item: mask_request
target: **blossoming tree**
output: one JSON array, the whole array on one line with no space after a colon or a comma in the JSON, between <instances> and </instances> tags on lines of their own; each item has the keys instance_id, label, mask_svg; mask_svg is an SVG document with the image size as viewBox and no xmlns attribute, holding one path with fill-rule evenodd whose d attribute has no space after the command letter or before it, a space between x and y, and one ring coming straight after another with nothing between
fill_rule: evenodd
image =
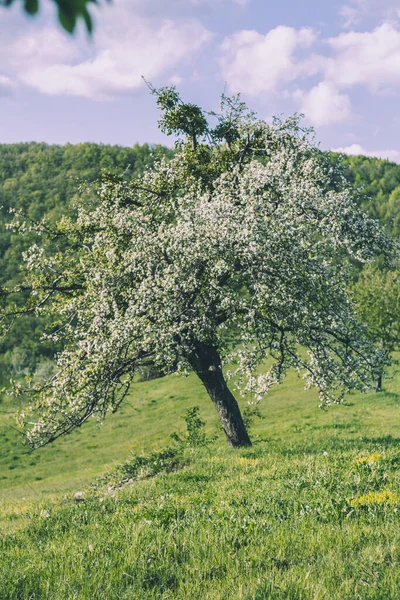
<instances>
[{"instance_id":1,"label":"blossoming tree","mask_svg":"<svg viewBox=\"0 0 400 600\"><path fill-rule=\"evenodd\" d=\"M179 138L176 155L170 162L162 160L138 179L128 181L106 174L96 203L79 205L76 220L63 219L53 231L46 223L30 226L16 213L12 227L22 231L36 227L42 239L25 254L27 304L21 308L8 303L2 315L5 328L18 312L28 311L53 317L53 326L47 337L65 344L57 359L57 373L42 386L31 382L28 390L33 399L21 416L30 444L39 447L78 427L92 415L100 418L117 409L135 380L135 375L145 364L167 373L192 369L201 380L217 410L230 446L251 445L236 399L228 387L222 366L225 360L234 364L236 386L257 400L282 379L289 368L296 368L310 384L318 387L323 405L340 401L346 390L365 388L371 369L380 359L366 339L363 326L357 321L347 291L350 257L367 262L380 252L390 257L394 246L377 225L357 209L339 171L331 169L322 152L315 148L296 117L269 125L257 119L238 98L222 97L220 114L206 113L197 106L183 103L174 87L152 90L162 111L160 129Z\"/></svg>"}]
</instances>

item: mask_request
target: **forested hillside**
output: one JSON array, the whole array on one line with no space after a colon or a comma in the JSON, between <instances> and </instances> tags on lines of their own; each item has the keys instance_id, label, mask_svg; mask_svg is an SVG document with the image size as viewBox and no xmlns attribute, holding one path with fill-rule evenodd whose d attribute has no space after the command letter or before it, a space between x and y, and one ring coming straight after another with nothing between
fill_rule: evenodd
<instances>
[{"instance_id":1,"label":"forested hillside","mask_svg":"<svg viewBox=\"0 0 400 600\"><path fill-rule=\"evenodd\" d=\"M29 219L40 220L45 214L52 222L70 210L82 182L99 182L103 168L133 177L152 165L157 156L171 156L173 151L162 146L136 145L132 148L85 143L76 145L51 146L41 143L25 143L21 144L0 145L0 253L0 285L12 285L18 281L21 253L28 243L28 239L14 235L4 226L10 219L9 208L22 209ZM380 220L392 234L400 235L400 165L377 159L359 156L343 157L343 164L347 178L355 188L357 200L370 215ZM18 322L11 334L0 344L0 379L28 371L45 370L50 366L48 362L53 353L53 348L38 343L40 324L36 320L26 317ZM339 160L338 155L331 153L332 164Z\"/></svg>"},{"instance_id":2,"label":"forested hillside","mask_svg":"<svg viewBox=\"0 0 400 600\"><path fill-rule=\"evenodd\" d=\"M39 221L46 213L52 221L56 219L67 210L76 194L80 183L99 181L101 169L107 169L121 173L126 173L127 177L135 176L151 165L155 157L161 154L167 155L172 152L163 146L136 145L132 148L85 143L76 145L52 146L36 143L25 143L21 144L0 145L0 200L2 225L0 229L0 283L14 279L18 269L20 254L20 240L10 234L4 227L4 223L10 219L8 212L10 208L22 208L28 217Z\"/></svg>"},{"instance_id":3,"label":"forested hillside","mask_svg":"<svg viewBox=\"0 0 400 600\"><path fill-rule=\"evenodd\" d=\"M346 156L341 158L343 162L344 171L347 179L359 194L358 200L363 209L371 216L379 220L392 235L400 236L400 165L384 160L362 156ZM333 164L339 160L340 155L330 153Z\"/></svg>"},{"instance_id":4,"label":"forested hillside","mask_svg":"<svg viewBox=\"0 0 400 600\"><path fill-rule=\"evenodd\" d=\"M55 221L63 214L69 212L78 192L80 183L99 181L102 168L131 177L136 175L152 165L155 159L162 155L169 156L173 152L164 146L135 145L131 148L88 143L60 146L38 143L0 144L0 285L12 285L18 282L21 253L29 244L29 238L14 235L6 228L6 224L10 219L9 208L22 209L27 218L39 221L45 214L51 221ZM33 371L41 363L52 356L53 349L42 344L38 345L38 333L41 325L33 318L26 317L18 322L8 337L0 344L0 380L27 370Z\"/></svg>"}]
</instances>

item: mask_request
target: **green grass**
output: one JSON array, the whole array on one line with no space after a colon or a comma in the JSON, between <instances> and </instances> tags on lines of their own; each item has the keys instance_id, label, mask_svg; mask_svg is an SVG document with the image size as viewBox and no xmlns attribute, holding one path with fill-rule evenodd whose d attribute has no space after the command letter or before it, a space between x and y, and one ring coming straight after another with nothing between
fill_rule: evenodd
<instances>
[{"instance_id":1,"label":"green grass","mask_svg":"<svg viewBox=\"0 0 400 600\"><path fill-rule=\"evenodd\" d=\"M209 399L195 376L184 378L173 375L165 378L137 384L130 398L116 414L109 416L101 427L94 419L72 434L43 449L31 453L23 446L15 429L15 406L5 399L0 406L0 503L24 498L29 499L54 495L78 489L116 463L125 459L132 451L139 452L160 448L171 441L170 434L176 430L185 430L181 418L189 406L201 405L202 413L209 423L208 431L218 428L218 418Z\"/></svg>"},{"instance_id":2,"label":"green grass","mask_svg":"<svg viewBox=\"0 0 400 600\"><path fill-rule=\"evenodd\" d=\"M264 420L255 420L250 431L255 445L249 450L227 450L213 406L194 376L183 379L173 376L137 385L127 405L98 429L94 422L65 439L32 454L24 454L12 425L11 405L3 402L0 430L0 600L70 600L178 599L303 600L398 600L400 585L400 476L400 377L385 382L385 393L349 396L345 405L321 412L315 393L305 392L296 376L292 375L260 405ZM159 459L156 454L172 444L171 431L185 431L182 417L189 406L199 405L209 436L218 433L217 439L210 447L173 452L171 458ZM114 484L126 471L134 481L120 488ZM108 480L89 487L91 479L108 472ZM73 493L86 487L84 502L73 501ZM115 466L134 452L135 456L120 469Z\"/></svg>"}]
</instances>

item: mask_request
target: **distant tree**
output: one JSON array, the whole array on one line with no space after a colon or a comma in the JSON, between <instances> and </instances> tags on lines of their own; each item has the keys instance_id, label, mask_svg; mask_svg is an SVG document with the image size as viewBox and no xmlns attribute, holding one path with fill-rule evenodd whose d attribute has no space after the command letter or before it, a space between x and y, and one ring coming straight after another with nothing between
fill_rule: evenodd
<instances>
[{"instance_id":1,"label":"distant tree","mask_svg":"<svg viewBox=\"0 0 400 600\"><path fill-rule=\"evenodd\" d=\"M93 19L87 7L91 4L99 4L102 0L53 0L58 12L58 19L60 24L67 32L72 34L74 31L78 20L83 19L88 32L91 33L93 29ZM23 9L28 15L33 16L38 13L41 5L39 0L17 0L23 4ZM0 0L0 6L8 7L14 4L16 0ZM109 2L112 0L105 0L105 2Z\"/></svg>"},{"instance_id":2,"label":"distant tree","mask_svg":"<svg viewBox=\"0 0 400 600\"><path fill-rule=\"evenodd\" d=\"M381 211L382 219L387 224L390 231L395 235L400 236L400 185L390 193L389 197L382 205Z\"/></svg>"},{"instance_id":3,"label":"distant tree","mask_svg":"<svg viewBox=\"0 0 400 600\"><path fill-rule=\"evenodd\" d=\"M369 336L373 343L383 350L385 357L388 359L393 351L399 348L400 344L400 275L399 271L384 270L366 266L363 270L359 279L354 288L354 292L358 307L359 318L367 324ZM376 391L380 391L382 387L383 370L379 369L373 373L376 381Z\"/></svg>"},{"instance_id":4,"label":"distant tree","mask_svg":"<svg viewBox=\"0 0 400 600\"><path fill-rule=\"evenodd\" d=\"M250 392L258 400L276 383L280 382L289 368L294 368L319 389L322 405L341 401L346 390L366 388L371 371L381 361L366 338L365 327L357 321L348 291L350 257L365 262L382 253L390 258L395 245L376 224L357 209L343 179L337 192L330 189L331 178L340 181L340 173L333 171L328 158L313 145L295 117L269 125L255 117L239 99L222 96L221 113L209 115L196 105L183 103L174 87L152 90L162 111L160 129L182 137L171 161L160 160L153 168L129 182L106 174L97 200L79 206L76 219L65 218L52 228L46 223L30 226L17 212L13 228L22 233L33 228L43 236L25 255L26 281L14 290L2 290L5 299L22 290L30 294L25 307L7 305L2 314L5 329L17 314L28 311L54 321L47 338L65 345L57 358L57 373L43 385L31 381L26 390L33 400L20 416L27 429L28 440L34 447L43 445L76 428L92 416L101 418L117 409L143 367L149 365L162 372L193 370L203 383L218 412L230 446L251 445L237 401L227 385L222 367L224 360L236 363L237 384L243 393Z\"/></svg>"}]
</instances>

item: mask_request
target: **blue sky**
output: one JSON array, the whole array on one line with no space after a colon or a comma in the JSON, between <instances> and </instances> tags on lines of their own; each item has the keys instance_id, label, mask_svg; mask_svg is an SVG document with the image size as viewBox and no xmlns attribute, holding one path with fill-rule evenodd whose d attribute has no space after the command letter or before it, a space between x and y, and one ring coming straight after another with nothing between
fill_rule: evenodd
<instances>
[{"instance_id":1,"label":"blue sky","mask_svg":"<svg viewBox=\"0 0 400 600\"><path fill-rule=\"evenodd\" d=\"M185 99L198 103L208 109L217 109L221 91L238 94L263 118L300 112L305 114L304 124L314 126L320 147L379 156L400 162L400 4L398 0L282 0L278 2L267 0L113 0L112 4L93 9L96 25L94 36L89 40L82 26L74 37L67 36L58 26L50 2L38 18L26 18L17 2L11 9L0 8L0 142L35 141L58 143L89 141L126 145L137 143L171 143L157 129L157 112L154 101L141 79L142 75L157 86L175 83Z\"/></svg>"}]
</instances>

